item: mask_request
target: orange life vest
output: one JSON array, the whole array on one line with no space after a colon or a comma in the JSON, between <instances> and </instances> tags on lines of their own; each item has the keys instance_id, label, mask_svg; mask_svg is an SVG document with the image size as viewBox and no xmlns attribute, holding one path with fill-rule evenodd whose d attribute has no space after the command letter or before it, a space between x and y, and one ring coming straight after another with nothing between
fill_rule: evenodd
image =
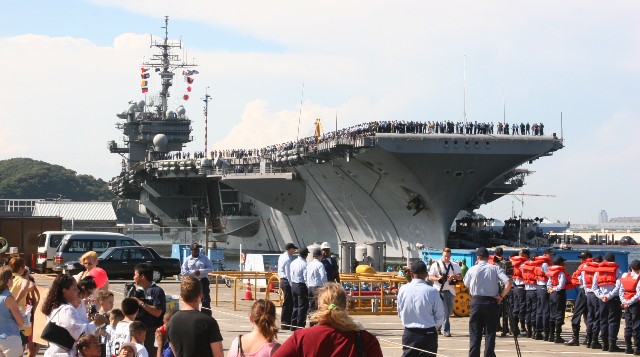
<instances>
[{"instance_id":1,"label":"orange life vest","mask_svg":"<svg viewBox=\"0 0 640 357\"><path fill-rule=\"evenodd\" d=\"M544 273L541 267L545 262L548 266L551 263L549 258L542 256L540 256L535 258L536 268L535 270L536 280L544 282L547 282L548 278L545 272Z\"/></svg>"},{"instance_id":2,"label":"orange life vest","mask_svg":"<svg viewBox=\"0 0 640 357\"><path fill-rule=\"evenodd\" d=\"M536 262L530 260L525 262L524 263L521 268L522 272L522 276L525 284L531 285L535 285L536 283L536 277L535 270L537 266ZM543 262L540 262L540 266L541 264Z\"/></svg>"},{"instance_id":3,"label":"orange life vest","mask_svg":"<svg viewBox=\"0 0 640 357\"><path fill-rule=\"evenodd\" d=\"M624 295L624 299L628 301L636 295L636 290L638 283L640 280L640 275L634 278L631 273L627 272L621 278L621 283L625 290Z\"/></svg>"},{"instance_id":4,"label":"orange life vest","mask_svg":"<svg viewBox=\"0 0 640 357\"><path fill-rule=\"evenodd\" d=\"M600 264L600 263L595 262L591 261L584 264L583 265L584 277L584 281L586 285L586 287L590 289L592 287L593 279L594 275L598 268Z\"/></svg>"},{"instance_id":5,"label":"orange life vest","mask_svg":"<svg viewBox=\"0 0 640 357\"><path fill-rule=\"evenodd\" d=\"M592 261L592 258L588 258L584 260L583 260L571 277L571 282L574 286L579 286L580 284L579 278L586 265L584 264Z\"/></svg>"},{"instance_id":6,"label":"orange life vest","mask_svg":"<svg viewBox=\"0 0 640 357\"><path fill-rule=\"evenodd\" d=\"M561 272L565 274L565 284L564 289L566 290L575 288L575 286L567 280L567 272L564 266L558 265L554 265L549 267L549 272L546 273L546 276L551 280L551 284L552 288L556 288L559 284L559 276Z\"/></svg>"},{"instance_id":7,"label":"orange life vest","mask_svg":"<svg viewBox=\"0 0 640 357\"><path fill-rule=\"evenodd\" d=\"M522 264L527 261L526 257L517 256L511 257L510 258L512 265L513 269L513 273L512 277L515 279L519 279L522 280L523 278L521 268Z\"/></svg>"},{"instance_id":8,"label":"orange life vest","mask_svg":"<svg viewBox=\"0 0 640 357\"><path fill-rule=\"evenodd\" d=\"M498 262L505 260L503 256L490 255L488 261L489 264L495 265L496 263L495 259L498 258Z\"/></svg>"},{"instance_id":9,"label":"orange life vest","mask_svg":"<svg viewBox=\"0 0 640 357\"><path fill-rule=\"evenodd\" d=\"M616 275L619 265L618 263L613 262L603 261L596 270L597 274L598 274L597 278L597 282L599 287L606 286L612 286L616 284L617 277Z\"/></svg>"}]
</instances>

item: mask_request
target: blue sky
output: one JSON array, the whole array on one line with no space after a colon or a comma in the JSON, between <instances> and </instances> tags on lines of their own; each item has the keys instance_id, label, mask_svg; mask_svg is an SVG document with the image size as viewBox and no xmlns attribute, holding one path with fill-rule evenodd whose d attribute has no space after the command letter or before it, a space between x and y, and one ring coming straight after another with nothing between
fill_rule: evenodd
<instances>
[{"instance_id":1,"label":"blue sky","mask_svg":"<svg viewBox=\"0 0 640 357\"><path fill-rule=\"evenodd\" d=\"M507 121L544 122L548 132L560 133L560 113L563 112L566 149L523 167L537 172L529 177L522 192L557 196L525 198L524 215L578 223L596 221L599 210L606 209L610 217L640 216L639 160L640 100L640 3L633 1L549 1L527 2L499 1L404 1L400 2L376 1L291 1L269 2L81 0L45 1L4 1L0 13L0 44L2 51L0 158L29 157L57 164L108 180L119 172L119 158L106 150L107 140L121 141L115 114L126 109L128 101L142 99L139 88L139 65L149 54L149 34L162 35L163 15L170 15L170 38L183 40L185 57L197 61L199 71L188 103L179 100L187 85L176 82L173 105L184 104L193 122L195 140L186 150L204 149L203 98L206 86L213 98L209 113L209 148L259 147L295 139L300 111L301 135L311 134L316 117L332 128L337 113L340 127L375 120L457 120L463 112L463 62L467 58L467 114L470 120L501 121L505 104ZM480 210L486 215L504 220L520 202L507 196Z\"/></svg>"}]
</instances>

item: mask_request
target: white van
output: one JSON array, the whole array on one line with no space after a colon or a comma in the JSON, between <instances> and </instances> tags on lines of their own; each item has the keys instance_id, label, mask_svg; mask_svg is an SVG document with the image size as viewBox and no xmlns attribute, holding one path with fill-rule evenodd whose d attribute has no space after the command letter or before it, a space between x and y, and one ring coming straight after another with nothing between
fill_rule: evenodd
<instances>
[{"instance_id":1,"label":"white van","mask_svg":"<svg viewBox=\"0 0 640 357\"><path fill-rule=\"evenodd\" d=\"M74 260L78 260L85 253L89 251L94 251L99 255L111 247L134 246L140 246L139 242L132 238L118 233L108 232L67 232L63 237L53 256L52 270L57 273L62 272L64 268L64 263Z\"/></svg>"},{"instance_id":2,"label":"white van","mask_svg":"<svg viewBox=\"0 0 640 357\"><path fill-rule=\"evenodd\" d=\"M51 271L55 252L62 240L64 235L72 233L90 233L83 231L45 231L38 236L39 243L37 250L36 269L38 272L45 273Z\"/></svg>"}]
</instances>

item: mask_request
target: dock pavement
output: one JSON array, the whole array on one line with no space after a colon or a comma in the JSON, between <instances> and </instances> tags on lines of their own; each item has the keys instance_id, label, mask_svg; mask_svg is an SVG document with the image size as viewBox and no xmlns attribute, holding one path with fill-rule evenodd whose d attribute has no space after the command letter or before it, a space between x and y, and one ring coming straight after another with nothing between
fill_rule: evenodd
<instances>
[{"instance_id":1,"label":"dock pavement","mask_svg":"<svg viewBox=\"0 0 640 357\"><path fill-rule=\"evenodd\" d=\"M233 289L220 284L218 306L212 301L213 317L217 320L222 334L225 357L232 341L238 335L247 333L252 329L248 316L252 302L238 299L237 304L237 310L233 310ZM403 354L401 344L403 328L398 317L394 315L355 315L354 318L362 324L365 329L376 336L380 343L384 356L399 357ZM590 356L611 354L600 350L587 349L583 346L572 347L523 337L518 337L518 345L522 356L539 356L548 354L572 356ZM437 355L443 357L457 357L468 356L469 344L468 317L451 317L451 337L439 336L438 342L439 346ZM517 356L516 349L516 343L513 336L497 337L495 351L497 356ZM34 327L34 341L40 343L41 347L38 356L43 356L48 344L39 337L46 320L38 307ZM52 275L33 274L43 301L53 280ZM123 298L124 284L132 280L116 280L110 282L110 290L114 292L115 298L115 307L119 306ZM166 294L178 297L180 288L179 282L174 279L165 279L159 285L164 289ZM569 340L571 336L569 317L565 323L562 335L565 340ZM281 331L278 335L278 341L283 342L291 335L291 331ZM624 343L623 332L624 320L622 323L617 343L622 347ZM264 298L264 292L259 292L254 298ZM581 329L581 340L584 339L584 324ZM215 284L212 284L212 300L214 299ZM238 294L239 299L244 296L244 291L240 290Z\"/></svg>"}]
</instances>

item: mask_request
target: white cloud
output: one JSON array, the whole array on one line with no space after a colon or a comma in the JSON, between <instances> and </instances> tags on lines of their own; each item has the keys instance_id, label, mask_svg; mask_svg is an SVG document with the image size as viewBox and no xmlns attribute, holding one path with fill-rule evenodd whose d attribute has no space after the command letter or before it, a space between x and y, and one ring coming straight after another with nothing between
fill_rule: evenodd
<instances>
[{"instance_id":1,"label":"white cloud","mask_svg":"<svg viewBox=\"0 0 640 357\"><path fill-rule=\"evenodd\" d=\"M636 14L640 12L640 3L625 1L598 2L594 1L539 2L530 5L508 1L456 1L444 3L417 1L391 3L386 1L266 2L93 0L94 4L157 18L158 27L148 29L158 35L163 15L233 32L278 45L271 51L211 50L190 46L190 38L182 38L190 58L195 57L200 69L186 106L193 123L195 140L186 150L203 150L203 97L206 86L213 98L209 108L209 142L219 148L258 147L292 140L297 135L300 100L303 104L299 136L310 134L315 117L321 118L326 130L333 129L337 112L340 127L375 120L446 120L459 118L463 110L463 55L467 55L467 113L472 120L495 121L502 119L505 101L508 121L545 121L548 131L560 133L559 114L564 111L567 147L549 158L542 158L529 167L538 171L527 180L527 192L558 194L554 200L531 199L527 205L544 215L576 221L593 220L599 210L615 207L626 215L638 215L633 198L640 197L636 154L638 150L636 113L640 113L640 68L637 63L640 33ZM119 173L119 156L107 153L105 142L122 136L114 127L116 113L125 109L129 100L140 100L139 65L150 54L148 34L130 34L128 25L115 21L122 30L110 46L98 46L89 39L28 34L0 39L4 55L0 90L3 100L0 159L22 156L48 161L107 179ZM186 87L178 78L170 106L177 106ZM215 44L217 39L205 31L200 36ZM510 213L510 199L501 204ZM170 31L172 39L182 34Z\"/></svg>"}]
</instances>

